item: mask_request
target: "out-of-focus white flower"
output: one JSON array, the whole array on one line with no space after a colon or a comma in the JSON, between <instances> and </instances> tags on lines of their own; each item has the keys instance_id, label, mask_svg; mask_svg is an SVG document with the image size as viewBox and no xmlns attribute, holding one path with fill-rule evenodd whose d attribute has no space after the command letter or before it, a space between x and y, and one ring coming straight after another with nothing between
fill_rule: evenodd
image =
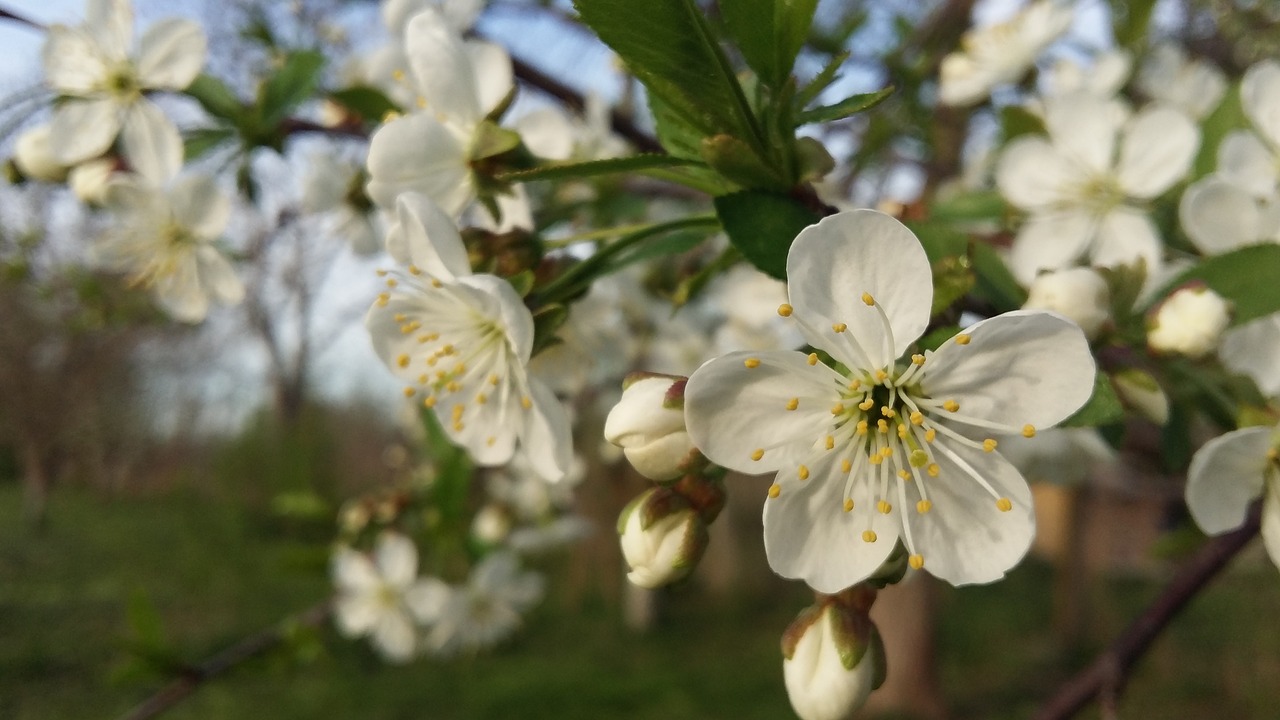
<instances>
[{"instance_id":1,"label":"out-of-focus white flower","mask_svg":"<svg viewBox=\"0 0 1280 720\"><path fill-rule=\"evenodd\" d=\"M111 180L118 170L118 163L115 158L108 157L84 162L72 168L67 178L68 185L76 196L83 202L88 204L101 205L106 201L106 193Z\"/></svg>"},{"instance_id":2,"label":"out-of-focus white flower","mask_svg":"<svg viewBox=\"0 0 1280 720\"><path fill-rule=\"evenodd\" d=\"M476 198L470 163L477 133L486 115L508 95L514 83L510 58L500 47L487 43L463 41L438 12L427 8L410 19L406 33L406 50L417 95L412 111L381 126L371 138L368 159L368 193L380 207L393 208L397 195L410 190L427 196L455 218Z\"/></svg>"},{"instance_id":3,"label":"out-of-focus white flower","mask_svg":"<svg viewBox=\"0 0 1280 720\"><path fill-rule=\"evenodd\" d=\"M381 9L381 17L390 37L389 41L358 61L351 74L353 82L368 84L382 89L392 101L403 108L413 108L419 93L410 78L411 69L407 53L405 36L409 22L416 15L428 9L439 14L445 23L460 35L470 29L484 7L484 0L384 0Z\"/></svg>"},{"instance_id":4,"label":"out-of-focus white flower","mask_svg":"<svg viewBox=\"0 0 1280 720\"><path fill-rule=\"evenodd\" d=\"M1280 443L1276 427L1249 427L1224 434L1206 443L1193 457L1188 473L1186 500L1193 519L1207 534L1216 535L1233 530L1244 523L1251 503L1259 497L1263 497L1261 532L1266 548L1274 563L1280 566Z\"/></svg>"},{"instance_id":5,"label":"out-of-focus white flower","mask_svg":"<svg viewBox=\"0 0 1280 720\"><path fill-rule=\"evenodd\" d=\"M426 649L433 654L445 656L495 645L519 628L522 615L539 602L544 594L544 578L535 572L521 570L517 557L510 552L498 551L488 555L474 568L465 586L450 587L436 619L426 638Z\"/></svg>"},{"instance_id":6,"label":"out-of-focus white flower","mask_svg":"<svg viewBox=\"0 0 1280 720\"><path fill-rule=\"evenodd\" d=\"M664 481L675 479L685 472L690 455L694 451L693 444L685 427L683 394L686 378L660 375L643 375L631 378L625 383L622 397L610 412L606 420L604 434L606 440L622 448L627 459L638 472L651 480Z\"/></svg>"},{"instance_id":7,"label":"out-of-focus white flower","mask_svg":"<svg viewBox=\"0 0 1280 720\"><path fill-rule=\"evenodd\" d=\"M1029 488L1019 472L997 452L995 438L971 439L991 432L1034 436L1037 429L1058 423L1086 403L1094 386L1094 365L1086 339L1075 324L1053 313L1018 311L975 323L931 352L907 354L928 323L933 293L930 265L915 235L891 217L867 210L835 214L802 231L791 246L787 266L789 301L777 311L795 319L809 344L832 355L842 370L823 365L818 355L795 352L737 352L710 361L691 375L685 392L687 428L696 445L713 463L745 473L776 472L764 510L765 547L771 567L784 577L801 578L819 592L836 593L875 574L901 539L910 554L909 563L955 585L996 581L1025 555L1034 530Z\"/></svg>"},{"instance_id":8,"label":"out-of-focus white flower","mask_svg":"<svg viewBox=\"0 0 1280 720\"><path fill-rule=\"evenodd\" d=\"M1049 0L1039 0L1029 5L1007 21L983 28L972 29L963 36L961 50L949 54L943 59L940 70L939 100L946 105L971 105L985 99L994 87L1018 80L1033 64L1044 48L1066 32L1072 23L1073 11L1070 6Z\"/></svg>"},{"instance_id":9,"label":"out-of-focus white flower","mask_svg":"<svg viewBox=\"0 0 1280 720\"><path fill-rule=\"evenodd\" d=\"M886 669L884 649L876 628L866 615L827 599L817 606L808 608L799 615L783 636L783 675L792 709L803 720L845 720L865 703L870 693L884 681Z\"/></svg>"},{"instance_id":10,"label":"out-of-focus white flower","mask_svg":"<svg viewBox=\"0 0 1280 720\"><path fill-rule=\"evenodd\" d=\"M48 182L60 182L66 178L68 170L66 165L58 161L51 146L49 125L40 125L29 129L20 134L15 142L13 160L18 169L27 177L36 180Z\"/></svg>"},{"instance_id":11,"label":"out-of-focus white flower","mask_svg":"<svg viewBox=\"0 0 1280 720\"><path fill-rule=\"evenodd\" d=\"M386 532L379 537L373 558L347 547L340 547L332 557L332 575L337 591L334 606L335 619L342 634L349 637L369 636L374 645L390 662L405 662L412 658L417 647L417 623L428 623L438 619L447 598L447 587L440 580L417 577L417 550L412 541L402 535Z\"/></svg>"},{"instance_id":12,"label":"out-of-focus white flower","mask_svg":"<svg viewBox=\"0 0 1280 720\"><path fill-rule=\"evenodd\" d=\"M737 349L770 350L793 349L803 344L803 338L794 324L779 317L773 311L786 300L786 284L744 264L735 267L720 278L710 292L710 301L724 314L726 321L716 328L713 344L721 353Z\"/></svg>"},{"instance_id":13,"label":"out-of-focus white flower","mask_svg":"<svg viewBox=\"0 0 1280 720\"><path fill-rule=\"evenodd\" d=\"M1010 203L1030 213L1015 239L1010 256L1010 268L1019 280L1028 285L1040 271L1069 267L1080 261L1097 266L1111 266L1145 261L1149 275L1158 273L1163 254L1158 232L1141 204L1161 194L1187 174L1199 143L1199 129L1179 111L1161 107L1143 109L1120 126L1105 102L1085 95L1046 98L1045 121L1049 136L1022 136L1009 143L1000 158L995 176L1000 191Z\"/></svg>"},{"instance_id":14,"label":"out-of-focus white flower","mask_svg":"<svg viewBox=\"0 0 1280 720\"><path fill-rule=\"evenodd\" d=\"M1104 279L1091 268L1072 268L1040 274L1032 281L1024 309L1037 309L1053 311L1076 323L1090 340L1095 339L1103 326L1110 319L1110 292Z\"/></svg>"},{"instance_id":15,"label":"out-of-focus white flower","mask_svg":"<svg viewBox=\"0 0 1280 720\"><path fill-rule=\"evenodd\" d=\"M135 51L133 40L133 10L129 0L88 0L84 26L51 25L43 52L46 81L64 100L55 106L50 128L50 141L56 159L66 167L104 154L119 134L122 153L133 169L155 181L175 175L178 168L164 165L174 159L181 163L182 141L175 126L143 93L152 90L180 91L189 86L204 65L207 40L197 24L185 19L165 19L153 25L142 37Z\"/></svg>"},{"instance_id":16,"label":"out-of-focus white flower","mask_svg":"<svg viewBox=\"0 0 1280 720\"><path fill-rule=\"evenodd\" d=\"M561 395L574 396L590 388L612 385L621 380L633 363L638 347L637 340L622 311L619 295L620 289L613 275L594 281L586 297L574 304L567 320L556 333L561 342L544 350L531 361L530 370Z\"/></svg>"},{"instance_id":17,"label":"out-of-focus white flower","mask_svg":"<svg viewBox=\"0 0 1280 720\"><path fill-rule=\"evenodd\" d=\"M1047 84L1046 95L1060 95L1082 93L1104 100L1113 99L1128 80L1132 67L1132 58L1127 52L1120 50L1102 51L1086 65L1072 58L1061 58L1050 67L1046 80Z\"/></svg>"},{"instance_id":18,"label":"out-of-focus white flower","mask_svg":"<svg viewBox=\"0 0 1280 720\"><path fill-rule=\"evenodd\" d=\"M684 498L665 488L652 488L631 501L620 515L618 522L621 549L629 567L628 580L639 587L654 588L672 583L687 577L697 564L706 548L708 540L706 523Z\"/></svg>"},{"instance_id":19,"label":"out-of-focus white flower","mask_svg":"<svg viewBox=\"0 0 1280 720\"><path fill-rule=\"evenodd\" d=\"M1224 74L1209 62L1188 57L1181 46L1166 42L1158 45L1149 53L1137 76L1136 85L1149 98L1169 105L1182 111L1194 119L1200 120L1210 114L1220 103L1226 91L1227 83Z\"/></svg>"},{"instance_id":20,"label":"out-of-focus white flower","mask_svg":"<svg viewBox=\"0 0 1280 720\"><path fill-rule=\"evenodd\" d=\"M127 173L116 175L106 187L103 205L115 220L94 245L94 255L99 263L110 269L129 273L131 283L148 288L162 308L175 319L185 322L199 322L206 317L211 301L234 305L243 299L244 289L231 264L213 243L226 228L230 215L230 202L210 177L193 175L174 179L166 177L159 187L143 176Z\"/></svg>"},{"instance_id":21,"label":"out-of-focus white flower","mask_svg":"<svg viewBox=\"0 0 1280 720\"><path fill-rule=\"evenodd\" d=\"M311 160L303 185L301 207L308 212L325 215L332 232L346 240L357 254L366 255L376 253L382 246L376 212L363 190L364 173L360 164L340 160L331 153L317 153Z\"/></svg>"},{"instance_id":22,"label":"out-of-focus white flower","mask_svg":"<svg viewBox=\"0 0 1280 720\"><path fill-rule=\"evenodd\" d=\"M1224 366L1233 371L1247 376L1253 380L1264 395L1269 398L1280 398L1280 353L1280 314L1272 314L1234 327L1223 333L1219 356Z\"/></svg>"},{"instance_id":23,"label":"out-of-focus white flower","mask_svg":"<svg viewBox=\"0 0 1280 720\"><path fill-rule=\"evenodd\" d=\"M1173 293L1154 310L1147 334L1148 345L1157 352L1182 354L1192 358L1202 357L1216 348L1223 333L1230 324L1230 304L1207 286L1181 288Z\"/></svg>"},{"instance_id":24,"label":"out-of-focus white flower","mask_svg":"<svg viewBox=\"0 0 1280 720\"><path fill-rule=\"evenodd\" d=\"M1143 371L1129 368L1114 371L1111 375L1113 386L1123 402L1157 425L1163 425L1168 422L1170 408L1168 396L1155 378Z\"/></svg>"},{"instance_id":25,"label":"out-of-focus white flower","mask_svg":"<svg viewBox=\"0 0 1280 720\"><path fill-rule=\"evenodd\" d=\"M1101 464L1114 461L1117 455L1094 428L1051 428L1024 442L1012 442L1002 446L1005 456L1030 482L1046 482L1067 486L1076 485L1084 481L1093 468Z\"/></svg>"},{"instance_id":26,"label":"out-of-focus white flower","mask_svg":"<svg viewBox=\"0 0 1280 720\"><path fill-rule=\"evenodd\" d=\"M474 516L471 525L471 536L482 543L489 545L498 545L505 541L511 531L512 526L511 519L506 510L499 505L489 503L482 507Z\"/></svg>"},{"instance_id":27,"label":"out-of-focus white flower","mask_svg":"<svg viewBox=\"0 0 1280 720\"><path fill-rule=\"evenodd\" d=\"M388 233L387 248L392 257L408 266L388 278L388 291L381 294L365 318L376 351L393 373L407 383L406 396L422 397L425 406L433 409L450 440L466 449L474 461L483 466L503 465L512 459L518 439L537 474L555 480L567 472L572 457L569 421L559 401L542 383L527 374L534 333L532 315L508 282L492 275L473 275L462 240L451 218L423 194L406 193L397 201L395 220Z\"/></svg>"}]
</instances>

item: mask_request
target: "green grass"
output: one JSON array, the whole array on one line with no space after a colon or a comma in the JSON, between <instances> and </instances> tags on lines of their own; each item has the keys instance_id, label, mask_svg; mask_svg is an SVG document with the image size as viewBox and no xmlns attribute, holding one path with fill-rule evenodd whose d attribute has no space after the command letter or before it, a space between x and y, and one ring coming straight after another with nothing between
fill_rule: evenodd
<instances>
[{"instance_id":1,"label":"green grass","mask_svg":"<svg viewBox=\"0 0 1280 720\"><path fill-rule=\"evenodd\" d=\"M156 608L169 646L180 659L198 660L326 594L324 533L291 529L223 500L187 492L106 502L76 490L54 494L48 529L36 535L18 524L20 497L15 486L2 485L0 494L0 585L0 717L13 720L110 718L153 692L157 678L126 671L129 597L142 591ZM166 718L360 718L364 719L601 718L791 718L781 680L778 636L806 600L805 589L790 583L728 602L712 600L691 587L675 592L659 632L639 637L623 627L615 608L595 599L572 605L554 596L534 613L525 632L496 653L449 662L422 661L403 667L386 666L363 644L341 640L326 626L318 635L320 652L306 663L275 657L208 684ZM1195 601L1141 665L1121 705L1126 718L1272 717L1280 700L1280 575L1266 562L1245 563ZM939 652L944 693L956 717L1024 718L1088 652L1067 658L1049 638L1051 570L1030 562L1001 584L940 592ZM1111 581L1095 588L1086 651L1100 647L1158 590L1154 582Z\"/></svg>"}]
</instances>

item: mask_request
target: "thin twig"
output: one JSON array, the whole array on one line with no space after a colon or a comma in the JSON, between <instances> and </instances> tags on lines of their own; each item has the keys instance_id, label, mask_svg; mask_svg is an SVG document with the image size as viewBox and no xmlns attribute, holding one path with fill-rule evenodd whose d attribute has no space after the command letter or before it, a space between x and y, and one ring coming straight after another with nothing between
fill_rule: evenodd
<instances>
[{"instance_id":1,"label":"thin twig","mask_svg":"<svg viewBox=\"0 0 1280 720\"><path fill-rule=\"evenodd\" d=\"M191 695L205 682L226 673L242 663L267 653L286 639L286 634L280 625L275 625L254 635L245 638L202 663L186 670L183 675L172 682L122 716L120 720L147 720L158 716ZM293 617L293 622L302 627L316 627L327 621L331 611L330 602L324 601Z\"/></svg>"},{"instance_id":2,"label":"thin twig","mask_svg":"<svg viewBox=\"0 0 1280 720\"><path fill-rule=\"evenodd\" d=\"M1238 529L1209 541L1181 568L1160 594L1094 662L1062 685L1056 695L1043 705L1035 720L1068 720L1097 697L1102 701L1104 711L1114 712L1130 672L1160 634L1176 616L1258 533L1260 526L1260 507L1255 503L1243 525Z\"/></svg>"},{"instance_id":3,"label":"thin twig","mask_svg":"<svg viewBox=\"0 0 1280 720\"><path fill-rule=\"evenodd\" d=\"M0 8L0 20L11 20L23 24L40 31L46 31L47 27L43 24L21 15L15 13L6 9Z\"/></svg>"}]
</instances>

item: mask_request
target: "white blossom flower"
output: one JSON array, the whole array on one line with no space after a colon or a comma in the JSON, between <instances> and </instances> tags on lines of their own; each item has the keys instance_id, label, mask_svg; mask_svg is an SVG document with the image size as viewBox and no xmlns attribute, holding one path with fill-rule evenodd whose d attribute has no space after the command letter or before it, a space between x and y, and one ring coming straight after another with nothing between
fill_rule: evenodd
<instances>
[{"instance_id":1,"label":"white blossom flower","mask_svg":"<svg viewBox=\"0 0 1280 720\"><path fill-rule=\"evenodd\" d=\"M1193 457L1188 473L1186 501L1193 518L1203 531L1211 535L1217 535L1233 530L1244 523L1251 503L1259 497L1263 497L1261 532L1267 550L1273 561L1280 567L1280 453L1280 438L1275 427L1249 427L1227 433L1209 441Z\"/></svg>"},{"instance_id":2,"label":"white blossom flower","mask_svg":"<svg viewBox=\"0 0 1280 720\"><path fill-rule=\"evenodd\" d=\"M355 253L363 255L373 254L381 248L377 214L362 189L363 169L361 165L341 160L330 153L317 153L311 160L303 185L301 207L309 213L324 214L331 231L348 242Z\"/></svg>"},{"instance_id":3,"label":"white blossom flower","mask_svg":"<svg viewBox=\"0 0 1280 720\"><path fill-rule=\"evenodd\" d=\"M436 620L426 638L426 648L433 654L445 656L492 646L509 636L520 626L521 616L540 601L544 593L544 577L534 572L521 570L516 556L508 552L500 551L489 554L474 568L466 585L450 588Z\"/></svg>"},{"instance_id":4,"label":"white blossom flower","mask_svg":"<svg viewBox=\"0 0 1280 720\"><path fill-rule=\"evenodd\" d=\"M371 138L368 159L369 179L368 193L378 205L390 209L401 192L416 191L428 196L455 218L476 198L470 163L476 132L486 115L501 103L513 87L513 73L510 58L500 47L488 43L464 42L438 12L427 8L410 19L406 33L406 47L413 80L418 93L414 110L383 125Z\"/></svg>"},{"instance_id":5,"label":"white blossom flower","mask_svg":"<svg viewBox=\"0 0 1280 720\"><path fill-rule=\"evenodd\" d=\"M47 82L64 100L56 105L51 123L51 144L58 162L69 166L104 154L119 134L123 154L135 171L153 178L175 174L176 170L160 166L168 158L182 158L182 142L175 126L143 93L153 90L181 91L189 86L204 65L207 40L197 24L184 18L158 21L143 35L134 53L132 5L128 0L89 0L84 26L53 25L42 53Z\"/></svg>"},{"instance_id":6,"label":"white blossom flower","mask_svg":"<svg viewBox=\"0 0 1280 720\"><path fill-rule=\"evenodd\" d=\"M1102 51L1086 65L1074 59L1061 58L1051 66L1046 78L1048 95L1063 95L1082 93L1104 100L1113 99L1129 78L1132 67L1132 58L1127 52L1120 50Z\"/></svg>"},{"instance_id":7,"label":"white blossom flower","mask_svg":"<svg viewBox=\"0 0 1280 720\"><path fill-rule=\"evenodd\" d=\"M131 283L148 288L162 308L177 320L194 323L206 318L211 301L233 305L243 299L244 289L231 264L213 243L226 228L230 215L230 201L208 176L191 175L171 180L158 187L139 175L126 173L117 175L108 183L103 200L104 207L113 217L113 222L94 245L94 258L106 268L127 272Z\"/></svg>"},{"instance_id":8,"label":"white blossom flower","mask_svg":"<svg viewBox=\"0 0 1280 720\"><path fill-rule=\"evenodd\" d=\"M426 196L407 192L397 202L395 219L386 239L389 253L408 268L392 273L387 280L388 290L381 294L365 318L376 352L407 385L405 395L418 398L437 415L446 434L480 465L495 466L510 462L519 440L534 470L546 479L558 479L568 470L572 454L568 418L555 395L527 372L534 332L532 316L508 282L492 275L472 275L463 242L452 220Z\"/></svg>"},{"instance_id":9,"label":"white blossom flower","mask_svg":"<svg viewBox=\"0 0 1280 720\"><path fill-rule=\"evenodd\" d=\"M62 182L66 177L69 169L55 157L50 141L51 128L47 124L30 128L19 135L15 141L13 161L24 176L36 180L48 182Z\"/></svg>"},{"instance_id":10,"label":"white blossom flower","mask_svg":"<svg viewBox=\"0 0 1280 720\"><path fill-rule=\"evenodd\" d=\"M815 352L736 352L708 362L690 377L686 390L686 421L695 443L712 462L745 473L777 472L764 509L765 545L771 567L785 577L802 579L819 592L835 593L872 575L902 539L912 564L956 585L996 581L1024 555L1034 532L1030 494L1025 480L997 451L993 432L1029 436L1068 417L1091 396L1095 368L1086 340L1077 325L1052 313L1017 311L976 323L932 351L901 358L928 326L933 282L928 261L915 235L889 216L865 210L835 214L802 231L791 247L787 265L789 301L778 313L794 317L810 345L830 354L845 370L826 366Z\"/></svg>"},{"instance_id":11,"label":"white blossom flower","mask_svg":"<svg viewBox=\"0 0 1280 720\"><path fill-rule=\"evenodd\" d=\"M1217 67L1206 61L1189 58L1179 45L1165 42L1152 49L1137 76L1136 86L1149 98L1169 105L1198 120L1205 118L1217 107L1226 92L1227 84L1225 76Z\"/></svg>"},{"instance_id":12,"label":"white blossom flower","mask_svg":"<svg viewBox=\"0 0 1280 720\"><path fill-rule=\"evenodd\" d=\"M1275 360L1280 357L1280 313L1259 318L1229 329L1223 334L1219 351L1220 360L1226 368L1251 378L1267 398L1280 398L1280 363Z\"/></svg>"},{"instance_id":13,"label":"white blossom flower","mask_svg":"<svg viewBox=\"0 0 1280 720\"><path fill-rule=\"evenodd\" d=\"M1110 318L1110 292L1104 279L1095 271L1089 268L1072 268L1041 274L1032 281L1024 308L1047 310L1058 313L1079 325L1089 339L1096 338L1104 325Z\"/></svg>"},{"instance_id":14,"label":"white blossom flower","mask_svg":"<svg viewBox=\"0 0 1280 720\"><path fill-rule=\"evenodd\" d=\"M1072 23L1073 11L1070 6L1049 0L1039 0L1032 3L1008 20L988 27L972 29L963 36L961 50L949 54L943 59L940 69L939 99L945 104L962 106L976 103L986 98L994 87L1018 80L1033 64L1044 48L1066 32Z\"/></svg>"},{"instance_id":15,"label":"white blossom flower","mask_svg":"<svg viewBox=\"0 0 1280 720\"><path fill-rule=\"evenodd\" d=\"M1156 352L1181 354L1191 358L1203 357L1216 348L1224 330L1231 324L1231 306L1217 293L1202 285L1181 288L1168 297L1152 312L1150 325L1147 329L1147 344Z\"/></svg>"},{"instance_id":16,"label":"white blossom flower","mask_svg":"<svg viewBox=\"0 0 1280 720\"><path fill-rule=\"evenodd\" d=\"M803 339L796 327L771 311L786 300L786 288L784 283L744 264L736 266L719 278L711 290L709 299L725 317L725 321L716 328L713 343L718 350L726 353L730 348L767 350L793 349L803 344Z\"/></svg>"},{"instance_id":17,"label":"white blossom flower","mask_svg":"<svg viewBox=\"0 0 1280 720\"><path fill-rule=\"evenodd\" d=\"M335 619L342 634L349 637L369 636L374 645L389 661L403 662L412 658L417 647L417 624L433 622L439 615L447 598L447 589L440 580L417 577L418 552L412 541L402 535L386 532L378 538L373 558L348 547L339 547L333 557L331 571L337 590L334 606Z\"/></svg>"},{"instance_id":18,"label":"white blossom flower","mask_svg":"<svg viewBox=\"0 0 1280 720\"><path fill-rule=\"evenodd\" d=\"M470 29L483 9L484 0L385 0L381 7L381 17L390 37L389 41L358 62L354 73L355 81L381 88L393 102L404 108L413 107L419 94L409 78L410 67L405 44L406 31L410 20L424 10L431 9L439 13L443 20L456 32L462 33Z\"/></svg>"},{"instance_id":19,"label":"white blossom flower","mask_svg":"<svg viewBox=\"0 0 1280 720\"><path fill-rule=\"evenodd\" d=\"M1155 198L1187 174L1199 143L1199 130L1183 114L1168 108L1154 107L1141 110L1120 126L1106 102L1085 96L1046 98L1045 121L1049 137L1022 136L1009 143L999 159L996 175L998 188L1010 203L1030 213L1015 239L1010 256L1011 270L1020 281L1028 285L1040 270L1054 270L1074 265L1081 260L1101 267L1145 261L1149 275L1157 274L1162 260L1162 245L1158 232L1141 203Z\"/></svg>"}]
</instances>

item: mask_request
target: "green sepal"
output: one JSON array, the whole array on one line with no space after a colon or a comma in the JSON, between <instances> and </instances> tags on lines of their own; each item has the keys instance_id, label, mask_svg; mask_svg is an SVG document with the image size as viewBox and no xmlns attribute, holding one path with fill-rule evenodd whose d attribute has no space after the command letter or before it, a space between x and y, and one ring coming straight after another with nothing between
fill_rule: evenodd
<instances>
[{"instance_id":1,"label":"green sepal","mask_svg":"<svg viewBox=\"0 0 1280 720\"><path fill-rule=\"evenodd\" d=\"M814 138L808 137L797 137L794 144L798 167L799 182L811 183L819 181L835 169L836 164L834 159L821 142Z\"/></svg>"},{"instance_id":2,"label":"green sepal","mask_svg":"<svg viewBox=\"0 0 1280 720\"><path fill-rule=\"evenodd\" d=\"M793 658L799 641L806 631L822 617L823 606L815 605L803 609L786 629L782 635L781 642L781 649L784 659L789 660Z\"/></svg>"},{"instance_id":3,"label":"green sepal","mask_svg":"<svg viewBox=\"0 0 1280 720\"><path fill-rule=\"evenodd\" d=\"M534 330L533 355L558 341L555 336L558 329L568 319L569 311L565 305L558 303L553 303L543 306L533 313Z\"/></svg>"},{"instance_id":4,"label":"green sepal","mask_svg":"<svg viewBox=\"0 0 1280 720\"><path fill-rule=\"evenodd\" d=\"M471 148L470 159L474 161L482 160L501 155L515 149L521 145L521 137L517 132L501 127L494 122L486 120L478 125L474 134Z\"/></svg>"},{"instance_id":5,"label":"green sepal","mask_svg":"<svg viewBox=\"0 0 1280 720\"><path fill-rule=\"evenodd\" d=\"M373 124L381 122L389 113L400 112L401 108L380 90L372 86L358 85L330 92L328 96L330 100L358 115L367 123Z\"/></svg>"},{"instance_id":6,"label":"green sepal","mask_svg":"<svg viewBox=\"0 0 1280 720\"><path fill-rule=\"evenodd\" d=\"M506 279L521 298L528 296L535 284L536 280L536 276L532 269L525 269L513 275L506 277Z\"/></svg>"},{"instance_id":7,"label":"green sepal","mask_svg":"<svg viewBox=\"0 0 1280 720\"><path fill-rule=\"evenodd\" d=\"M726 133L705 138L701 142L701 155L706 164L730 181L747 188L765 189L769 188L781 190L787 188L787 183L777 174L775 170L757 155L748 144Z\"/></svg>"},{"instance_id":8,"label":"green sepal","mask_svg":"<svg viewBox=\"0 0 1280 720\"><path fill-rule=\"evenodd\" d=\"M325 63L325 55L315 50L295 50L286 54L280 68L261 85L258 97L258 116L262 130L273 128L286 118L292 110L313 95Z\"/></svg>"},{"instance_id":9,"label":"green sepal","mask_svg":"<svg viewBox=\"0 0 1280 720\"><path fill-rule=\"evenodd\" d=\"M201 74L182 92L196 100L210 115L229 121L234 125L241 125L245 111L245 107L235 93L218 78L205 74Z\"/></svg>"}]
</instances>

